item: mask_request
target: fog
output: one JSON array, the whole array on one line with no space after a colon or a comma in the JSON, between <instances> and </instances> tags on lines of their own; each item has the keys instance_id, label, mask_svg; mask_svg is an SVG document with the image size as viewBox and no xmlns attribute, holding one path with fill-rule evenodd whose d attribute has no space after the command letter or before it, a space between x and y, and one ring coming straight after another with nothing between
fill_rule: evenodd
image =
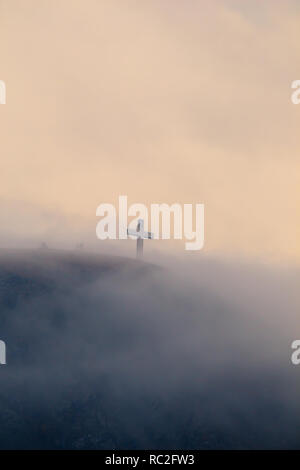
<instances>
[{"instance_id":1,"label":"fog","mask_svg":"<svg viewBox=\"0 0 300 470\"><path fill-rule=\"evenodd\" d=\"M0 368L0 447L6 448L299 448L300 400L300 370L291 363L291 342L300 336L298 314L299 300L298 291L299 271L286 268L274 269L267 266L189 256L179 258L153 257L150 264L123 258L83 253L45 250L36 252L16 251L1 255L1 304L0 337L7 345L7 365Z\"/></svg>"}]
</instances>

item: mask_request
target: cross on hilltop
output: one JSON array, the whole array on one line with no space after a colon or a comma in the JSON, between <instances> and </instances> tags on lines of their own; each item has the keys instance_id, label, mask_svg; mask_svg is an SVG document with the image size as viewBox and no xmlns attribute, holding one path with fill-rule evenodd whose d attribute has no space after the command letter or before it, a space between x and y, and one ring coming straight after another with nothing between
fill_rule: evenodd
<instances>
[{"instance_id":1,"label":"cross on hilltop","mask_svg":"<svg viewBox=\"0 0 300 470\"><path fill-rule=\"evenodd\" d=\"M134 230L128 228L127 230L127 234L131 236L137 237L137 242L136 257L140 259L141 258L143 257L143 243L144 239L153 239L154 237L153 233L144 231L144 223L143 219L138 219L137 228L138 229Z\"/></svg>"}]
</instances>

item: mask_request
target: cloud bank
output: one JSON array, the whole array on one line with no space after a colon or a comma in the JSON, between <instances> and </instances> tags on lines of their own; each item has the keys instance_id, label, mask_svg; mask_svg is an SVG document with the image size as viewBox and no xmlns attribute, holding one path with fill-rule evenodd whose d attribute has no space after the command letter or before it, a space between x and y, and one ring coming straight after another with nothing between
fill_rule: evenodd
<instances>
[{"instance_id":1,"label":"cloud bank","mask_svg":"<svg viewBox=\"0 0 300 470\"><path fill-rule=\"evenodd\" d=\"M298 448L300 373L291 363L291 342L299 333L297 284L300 273L288 271L273 272L268 269L208 260L201 263L165 261L164 265L151 265L123 259L76 254L35 252L1 257L1 337L7 344L7 366L1 366L0 408L1 426L0 447L5 448L174 448Z\"/></svg>"}]
</instances>

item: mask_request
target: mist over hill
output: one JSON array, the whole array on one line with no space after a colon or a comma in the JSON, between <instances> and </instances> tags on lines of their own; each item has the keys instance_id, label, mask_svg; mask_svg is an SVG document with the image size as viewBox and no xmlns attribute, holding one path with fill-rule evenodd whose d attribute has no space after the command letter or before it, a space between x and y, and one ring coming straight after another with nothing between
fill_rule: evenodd
<instances>
[{"instance_id":1,"label":"mist over hill","mask_svg":"<svg viewBox=\"0 0 300 470\"><path fill-rule=\"evenodd\" d=\"M291 364L291 342L300 335L298 312L299 301L298 290L299 272L286 269L272 271L267 268L209 260L193 263L189 261L170 261L161 266L124 258L84 253L46 250L26 251L0 252L0 339L5 341L7 348L7 365L0 367L0 448L69 449L115 449L164 448L174 449L299 448L300 408L300 370Z\"/></svg>"}]
</instances>

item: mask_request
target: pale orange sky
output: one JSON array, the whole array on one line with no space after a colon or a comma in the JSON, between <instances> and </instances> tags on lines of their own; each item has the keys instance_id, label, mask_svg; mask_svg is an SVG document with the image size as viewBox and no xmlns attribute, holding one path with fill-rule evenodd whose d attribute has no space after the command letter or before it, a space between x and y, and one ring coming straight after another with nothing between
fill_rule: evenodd
<instances>
[{"instance_id":1,"label":"pale orange sky","mask_svg":"<svg viewBox=\"0 0 300 470\"><path fill-rule=\"evenodd\" d=\"M281 0L206 1L196 0L0 0L0 79L6 81L8 104L0 106L1 177L0 194L0 224L5 233L35 234L47 229L47 214L51 213L51 230L74 217L82 227L90 227L93 236L97 221L94 211L101 202L117 202L118 194L128 195L129 203L204 203L206 212L205 252L297 262L300 258L299 183L300 106L291 104L291 82L300 78L300 2Z\"/></svg>"}]
</instances>

